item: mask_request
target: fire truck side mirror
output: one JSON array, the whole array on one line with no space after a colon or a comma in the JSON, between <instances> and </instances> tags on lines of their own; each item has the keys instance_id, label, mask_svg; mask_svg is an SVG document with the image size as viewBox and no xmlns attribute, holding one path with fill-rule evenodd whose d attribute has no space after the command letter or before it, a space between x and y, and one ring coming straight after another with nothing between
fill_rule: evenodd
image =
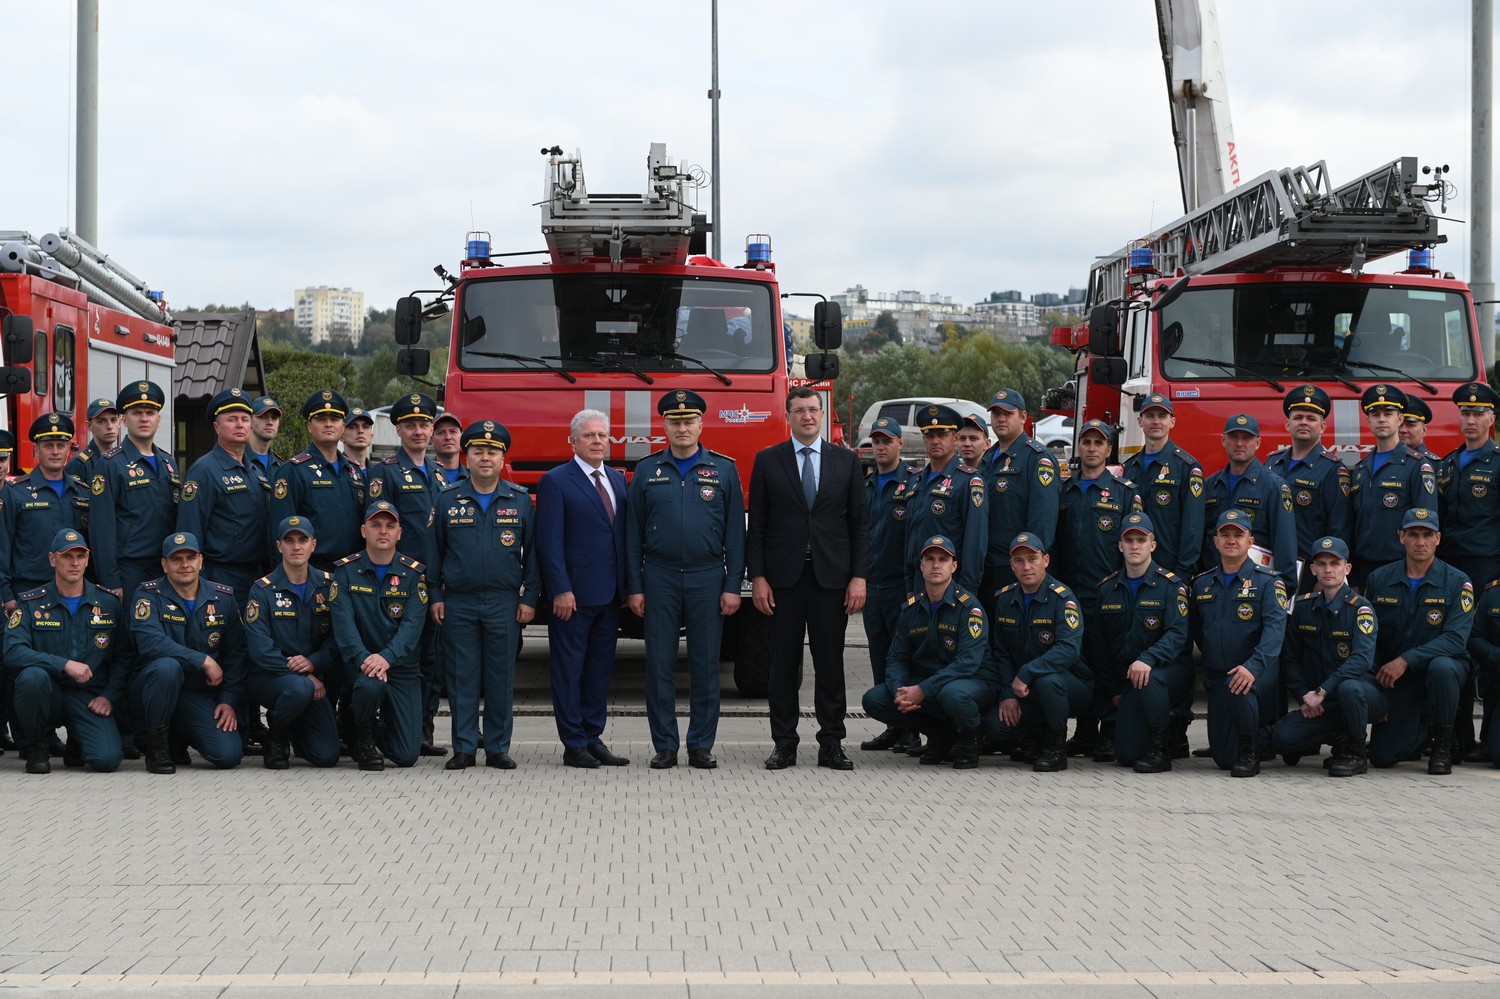
<instances>
[{"instance_id":1,"label":"fire truck side mirror","mask_svg":"<svg viewBox=\"0 0 1500 999\"><path fill-rule=\"evenodd\" d=\"M6 363L13 365L27 364L33 360L34 344L34 329L32 317L12 314L4 317L3 327L4 358ZM29 390L29 381L27 387L21 391Z\"/></svg>"},{"instance_id":2,"label":"fire truck side mirror","mask_svg":"<svg viewBox=\"0 0 1500 999\"><path fill-rule=\"evenodd\" d=\"M398 373L406 376L419 377L427 374L430 368L430 352L424 348L413 348L407 347L397 351L396 362Z\"/></svg>"},{"instance_id":3,"label":"fire truck side mirror","mask_svg":"<svg viewBox=\"0 0 1500 999\"><path fill-rule=\"evenodd\" d=\"M1118 315L1115 309L1109 306L1097 306L1089 313L1089 352L1096 357L1115 357L1121 354L1118 338Z\"/></svg>"},{"instance_id":4,"label":"fire truck side mirror","mask_svg":"<svg viewBox=\"0 0 1500 999\"><path fill-rule=\"evenodd\" d=\"M30 391L32 386L31 369L24 367L0 367L0 395L24 394Z\"/></svg>"},{"instance_id":5,"label":"fire truck side mirror","mask_svg":"<svg viewBox=\"0 0 1500 999\"><path fill-rule=\"evenodd\" d=\"M397 345L407 346L417 343L420 338L422 323L421 313L422 308L420 299L415 296L407 296L398 300L394 323L394 338Z\"/></svg>"},{"instance_id":6,"label":"fire truck side mirror","mask_svg":"<svg viewBox=\"0 0 1500 999\"><path fill-rule=\"evenodd\" d=\"M1182 277L1164 289L1155 302L1150 305L1150 311L1158 312L1174 302L1188 287L1190 278Z\"/></svg>"},{"instance_id":7,"label":"fire truck side mirror","mask_svg":"<svg viewBox=\"0 0 1500 999\"><path fill-rule=\"evenodd\" d=\"M813 333L814 344L820 349L826 351L838 349L842 343L842 321L841 308L837 303L829 301L819 301L814 308Z\"/></svg>"},{"instance_id":8,"label":"fire truck side mirror","mask_svg":"<svg viewBox=\"0 0 1500 999\"><path fill-rule=\"evenodd\" d=\"M1127 365L1125 359L1118 357L1095 357L1089 361L1089 376L1092 383L1103 386L1120 386L1124 384L1127 374Z\"/></svg>"},{"instance_id":9,"label":"fire truck side mirror","mask_svg":"<svg viewBox=\"0 0 1500 999\"><path fill-rule=\"evenodd\" d=\"M832 380L838 378L840 367L839 356L829 353L818 353L808 355L805 359L805 372L808 379L817 381Z\"/></svg>"}]
</instances>

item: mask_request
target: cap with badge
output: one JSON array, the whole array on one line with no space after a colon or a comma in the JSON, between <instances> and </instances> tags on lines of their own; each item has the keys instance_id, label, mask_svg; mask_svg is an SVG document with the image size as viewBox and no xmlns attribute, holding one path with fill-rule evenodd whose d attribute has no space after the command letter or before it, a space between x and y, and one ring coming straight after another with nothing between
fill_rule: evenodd
<instances>
[{"instance_id":1,"label":"cap with badge","mask_svg":"<svg viewBox=\"0 0 1500 999\"><path fill-rule=\"evenodd\" d=\"M195 535L187 532L180 532L167 536L163 543L162 550L162 558L168 558L181 551L201 552L201 548Z\"/></svg>"},{"instance_id":2,"label":"cap with badge","mask_svg":"<svg viewBox=\"0 0 1500 999\"><path fill-rule=\"evenodd\" d=\"M49 440L72 440L75 430L74 425L68 414L50 413L39 417L31 423L28 436L31 441L38 442Z\"/></svg>"},{"instance_id":3,"label":"cap with badge","mask_svg":"<svg viewBox=\"0 0 1500 999\"><path fill-rule=\"evenodd\" d=\"M369 424L373 427L374 419L367 410L359 407L353 407L349 409L345 419L346 426L361 420Z\"/></svg>"},{"instance_id":4,"label":"cap with badge","mask_svg":"<svg viewBox=\"0 0 1500 999\"><path fill-rule=\"evenodd\" d=\"M1217 520L1215 529L1216 533L1226 527L1230 527L1247 532L1251 532L1251 519L1248 513L1239 509L1229 509L1220 514Z\"/></svg>"},{"instance_id":5,"label":"cap with badge","mask_svg":"<svg viewBox=\"0 0 1500 999\"><path fill-rule=\"evenodd\" d=\"M60 529L53 537L50 548L51 554L60 554L66 551L77 549L88 550L88 544L78 531L71 529Z\"/></svg>"},{"instance_id":6,"label":"cap with badge","mask_svg":"<svg viewBox=\"0 0 1500 999\"><path fill-rule=\"evenodd\" d=\"M1406 400L1404 411L1404 419L1414 419L1425 424L1430 424L1433 417L1432 411L1426 402L1414 395L1409 395Z\"/></svg>"},{"instance_id":7,"label":"cap with badge","mask_svg":"<svg viewBox=\"0 0 1500 999\"><path fill-rule=\"evenodd\" d=\"M1331 411L1331 401L1326 391L1312 384L1305 384L1289 391L1283 400L1283 412L1289 416L1294 409L1304 409L1313 411L1325 416Z\"/></svg>"},{"instance_id":8,"label":"cap with badge","mask_svg":"<svg viewBox=\"0 0 1500 999\"><path fill-rule=\"evenodd\" d=\"M1138 412L1143 414L1147 411L1154 408L1161 409L1169 414L1173 414L1173 405L1168 397L1160 393L1153 393L1137 399Z\"/></svg>"},{"instance_id":9,"label":"cap with badge","mask_svg":"<svg viewBox=\"0 0 1500 999\"><path fill-rule=\"evenodd\" d=\"M708 410L704 399L696 393L689 390L677 390L663 394L659 399L656 407L658 414L668 419L688 419L701 416Z\"/></svg>"},{"instance_id":10,"label":"cap with badge","mask_svg":"<svg viewBox=\"0 0 1500 999\"><path fill-rule=\"evenodd\" d=\"M12 456L14 452L16 444L16 439L13 433L8 430L0 430L0 458L7 458Z\"/></svg>"},{"instance_id":11,"label":"cap with badge","mask_svg":"<svg viewBox=\"0 0 1500 999\"><path fill-rule=\"evenodd\" d=\"M331 389L322 389L313 393L307 400L302 408L302 414L305 418L310 419L322 415L331 415L343 418L349 413L349 408L344 398L338 392Z\"/></svg>"},{"instance_id":12,"label":"cap with badge","mask_svg":"<svg viewBox=\"0 0 1500 999\"><path fill-rule=\"evenodd\" d=\"M993 409L998 408L1017 411L1026 409L1024 398L1016 389L1003 388L994 393L986 409Z\"/></svg>"},{"instance_id":13,"label":"cap with badge","mask_svg":"<svg viewBox=\"0 0 1500 999\"><path fill-rule=\"evenodd\" d=\"M367 522L376 516L383 514L388 515L399 522L400 518L395 506L386 500L378 500L367 504L363 520Z\"/></svg>"},{"instance_id":14,"label":"cap with badge","mask_svg":"<svg viewBox=\"0 0 1500 999\"><path fill-rule=\"evenodd\" d=\"M1103 420L1097 419L1091 419L1082 424L1079 431L1080 440L1084 434L1091 432L1097 433L1108 443L1112 438L1113 428Z\"/></svg>"},{"instance_id":15,"label":"cap with badge","mask_svg":"<svg viewBox=\"0 0 1500 999\"><path fill-rule=\"evenodd\" d=\"M1401 526L1403 530L1414 527L1424 527L1436 532L1440 530L1438 512L1427 508L1418 508L1409 509L1403 517Z\"/></svg>"},{"instance_id":16,"label":"cap with badge","mask_svg":"<svg viewBox=\"0 0 1500 999\"><path fill-rule=\"evenodd\" d=\"M252 399L243 389L236 387L222 390L214 395L210 401L207 413L210 421L216 420L220 415L236 412L253 413Z\"/></svg>"},{"instance_id":17,"label":"cap with badge","mask_svg":"<svg viewBox=\"0 0 1500 999\"><path fill-rule=\"evenodd\" d=\"M456 428L462 431L463 425L457 416L450 411L445 411L438 415L434 421L434 429L446 423L450 423Z\"/></svg>"},{"instance_id":18,"label":"cap with badge","mask_svg":"<svg viewBox=\"0 0 1500 999\"><path fill-rule=\"evenodd\" d=\"M437 414L437 407L435 401L424 393L412 393L396 401L390 408L390 418L394 424L410 419L421 419L434 420Z\"/></svg>"},{"instance_id":19,"label":"cap with badge","mask_svg":"<svg viewBox=\"0 0 1500 999\"><path fill-rule=\"evenodd\" d=\"M494 447L507 452L511 445L511 434L504 425L492 420L474 422L463 430L460 442L463 450L476 445Z\"/></svg>"},{"instance_id":20,"label":"cap with badge","mask_svg":"<svg viewBox=\"0 0 1500 999\"><path fill-rule=\"evenodd\" d=\"M1132 513L1125 518L1122 535L1133 531L1148 534L1154 534L1154 528L1149 516L1143 513Z\"/></svg>"},{"instance_id":21,"label":"cap with badge","mask_svg":"<svg viewBox=\"0 0 1500 999\"><path fill-rule=\"evenodd\" d=\"M1453 402L1461 409L1466 408L1481 408L1493 411L1500 405L1500 396L1490 385L1480 382L1471 382L1463 385L1454 391L1452 398Z\"/></svg>"},{"instance_id":22,"label":"cap with badge","mask_svg":"<svg viewBox=\"0 0 1500 999\"><path fill-rule=\"evenodd\" d=\"M1407 399L1406 394L1398 387L1383 383L1379 383L1366 388L1361 397L1361 406L1363 411L1368 412L1373 408L1386 407L1400 410L1404 409Z\"/></svg>"},{"instance_id":23,"label":"cap with badge","mask_svg":"<svg viewBox=\"0 0 1500 999\"><path fill-rule=\"evenodd\" d=\"M939 404L932 404L924 407L920 407L915 419L916 424L923 434L930 432L949 432L957 430L960 422L958 413L948 406Z\"/></svg>"},{"instance_id":24,"label":"cap with badge","mask_svg":"<svg viewBox=\"0 0 1500 999\"><path fill-rule=\"evenodd\" d=\"M1021 532L1014 537L1008 549L1012 553L1020 549L1027 549L1035 551L1041 554L1046 554L1047 550L1045 545L1039 537L1029 532Z\"/></svg>"},{"instance_id":25,"label":"cap with badge","mask_svg":"<svg viewBox=\"0 0 1500 999\"><path fill-rule=\"evenodd\" d=\"M122 387L116 399L117 408L122 412L138 406L148 406L159 410L164 407L165 395L161 387L152 381L141 380Z\"/></svg>"},{"instance_id":26,"label":"cap with badge","mask_svg":"<svg viewBox=\"0 0 1500 999\"><path fill-rule=\"evenodd\" d=\"M1229 417L1224 424L1223 434L1227 434L1236 432L1247 433L1254 436L1260 436L1258 422L1254 417L1247 414L1236 414Z\"/></svg>"},{"instance_id":27,"label":"cap with badge","mask_svg":"<svg viewBox=\"0 0 1500 999\"><path fill-rule=\"evenodd\" d=\"M1347 544L1340 538L1331 536L1326 536L1314 541L1312 548L1312 559L1316 559L1319 555L1330 554L1341 560L1349 561L1349 552Z\"/></svg>"},{"instance_id":28,"label":"cap with badge","mask_svg":"<svg viewBox=\"0 0 1500 999\"><path fill-rule=\"evenodd\" d=\"M108 398L98 398L89 402L87 409L87 419L91 421L103 414L107 412L118 412L119 408L114 401Z\"/></svg>"},{"instance_id":29,"label":"cap with badge","mask_svg":"<svg viewBox=\"0 0 1500 999\"><path fill-rule=\"evenodd\" d=\"M923 545L920 553L924 554L931 549L939 549L956 558L957 554L957 545L945 535L935 535L928 538Z\"/></svg>"},{"instance_id":30,"label":"cap with badge","mask_svg":"<svg viewBox=\"0 0 1500 999\"><path fill-rule=\"evenodd\" d=\"M902 427L893 417L883 416L876 420L870 431L871 438L878 436L884 436L897 441L902 440Z\"/></svg>"},{"instance_id":31,"label":"cap with badge","mask_svg":"<svg viewBox=\"0 0 1500 999\"><path fill-rule=\"evenodd\" d=\"M252 404L252 414L256 416L261 416L273 412L278 416L282 415L282 411L278 403L272 398L268 396L262 396L255 399Z\"/></svg>"},{"instance_id":32,"label":"cap with badge","mask_svg":"<svg viewBox=\"0 0 1500 999\"><path fill-rule=\"evenodd\" d=\"M983 435L988 436L989 426L986 420L982 417L976 414L969 413L964 414L960 417L959 426L959 430L970 429L974 429L979 431Z\"/></svg>"},{"instance_id":33,"label":"cap with badge","mask_svg":"<svg viewBox=\"0 0 1500 999\"><path fill-rule=\"evenodd\" d=\"M300 533L311 539L316 537L312 521L305 517L294 515L282 519L277 527L275 537L279 540L284 540L289 533Z\"/></svg>"}]
</instances>

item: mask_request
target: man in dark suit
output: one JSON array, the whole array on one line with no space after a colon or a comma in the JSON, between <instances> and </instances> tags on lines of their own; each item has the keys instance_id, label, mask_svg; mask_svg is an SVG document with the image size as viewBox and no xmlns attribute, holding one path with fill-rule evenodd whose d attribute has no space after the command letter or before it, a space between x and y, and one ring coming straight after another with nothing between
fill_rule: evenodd
<instances>
[{"instance_id":1,"label":"man in dark suit","mask_svg":"<svg viewBox=\"0 0 1500 999\"><path fill-rule=\"evenodd\" d=\"M857 454L821 440L823 413L820 397L810 388L794 388L786 401L793 439L763 449L756 456L751 477L746 557L756 609L771 617L771 660L768 696L774 750L765 762L766 769L782 769L796 764L799 671L804 633L808 639L815 671L814 703L819 725L819 766L851 771L853 765L844 752L846 700L843 669L843 648L848 615L861 611L865 600L869 547L868 511L863 493L863 478Z\"/></svg>"},{"instance_id":2,"label":"man in dark suit","mask_svg":"<svg viewBox=\"0 0 1500 999\"><path fill-rule=\"evenodd\" d=\"M614 664L620 603L624 594L626 484L623 473L602 463L608 447L608 416L596 410L584 409L571 420L569 441L575 458L543 475L538 485L537 542L546 589L552 599L548 629L551 657L553 700L558 731L565 748L564 763L573 767L626 766L630 760L613 754L602 741L609 684Z\"/></svg>"}]
</instances>

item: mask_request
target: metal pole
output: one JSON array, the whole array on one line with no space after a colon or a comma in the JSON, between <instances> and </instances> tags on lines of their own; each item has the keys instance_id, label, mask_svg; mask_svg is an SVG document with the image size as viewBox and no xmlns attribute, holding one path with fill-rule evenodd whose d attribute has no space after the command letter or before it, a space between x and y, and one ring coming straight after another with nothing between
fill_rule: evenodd
<instances>
[{"instance_id":1,"label":"metal pole","mask_svg":"<svg viewBox=\"0 0 1500 999\"><path fill-rule=\"evenodd\" d=\"M1183 180L1188 211L1195 211L1200 207L1196 173L1198 164L1196 109L1189 103L1186 108L1185 117L1186 147L1185 167L1183 173Z\"/></svg>"},{"instance_id":2,"label":"metal pole","mask_svg":"<svg viewBox=\"0 0 1500 999\"><path fill-rule=\"evenodd\" d=\"M1495 341L1496 297L1492 266L1494 231L1493 226L1492 168L1493 158L1492 107L1493 103L1493 0L1473 0L1472 26L1471 223L1470 268L1469 282L1475 301L1491 303L1476 306L1486 378L1490 373L1496 360Z\"/></svg>"},{"instance_id":3,"label":"metal pole","mask_svg":"<svg viewBox=\"0 0 1500 999\"><path fill-rule=\"evenodd\" d=\"M77 0L76 135L77 158L75 167L76 219L75 232L89 243L98 243L97 194L98 172L98 0Z\"/></svg>"},{"instance_id":4,"label":"metal pole","mask_svg":"<svg viewBox=\"0 0 1500 999\"><path fill-rule=\"evenodd\" d=\"M712 193L711 199L712 245L712 258L722 261L722 223L720 201L721 184L719 124L719 103L718 16L718 0L711 0L711 46L712 50L711 87L708 95L711 101Z\"/></svg>"}]
</instances>

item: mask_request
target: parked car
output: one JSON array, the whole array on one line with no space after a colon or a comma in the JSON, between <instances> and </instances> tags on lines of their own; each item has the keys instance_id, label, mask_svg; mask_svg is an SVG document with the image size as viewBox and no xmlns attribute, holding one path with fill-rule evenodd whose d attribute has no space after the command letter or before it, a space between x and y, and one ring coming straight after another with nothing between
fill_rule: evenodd
<instances>
[{"instance_id":1,"label":"parked car","mask_svg":"<svg viewBox=\"0 0 1500 999\"><path fill-rule=\"evenodd\" d=\"M988 412L983 405L970 400L954 398L910 397L878 401L867 409L858 426L858 451L864 464L869 467L874 461L869 430L880 417L891 417L901 424L903 431L902 455L905 460L916 463L924 463L926 454L920 430L915 424L915 414L929 405L947 405L962 415L976 414L985 425L989 443L993 444L996 438L989 426Z\"/></svg>"},{"instance_id":2,"label":"parked car","mask_svg":"<svg viewBox=\"0 0 1500 999\"><path fill-rule=\"evenodd\" d=\"M1071 455L1074 432L1074 421L1072 415L1047 415L1036 421L1032 437L1050 449L1061 465L1065 466Z\"/></svg>"}]
</instances>

